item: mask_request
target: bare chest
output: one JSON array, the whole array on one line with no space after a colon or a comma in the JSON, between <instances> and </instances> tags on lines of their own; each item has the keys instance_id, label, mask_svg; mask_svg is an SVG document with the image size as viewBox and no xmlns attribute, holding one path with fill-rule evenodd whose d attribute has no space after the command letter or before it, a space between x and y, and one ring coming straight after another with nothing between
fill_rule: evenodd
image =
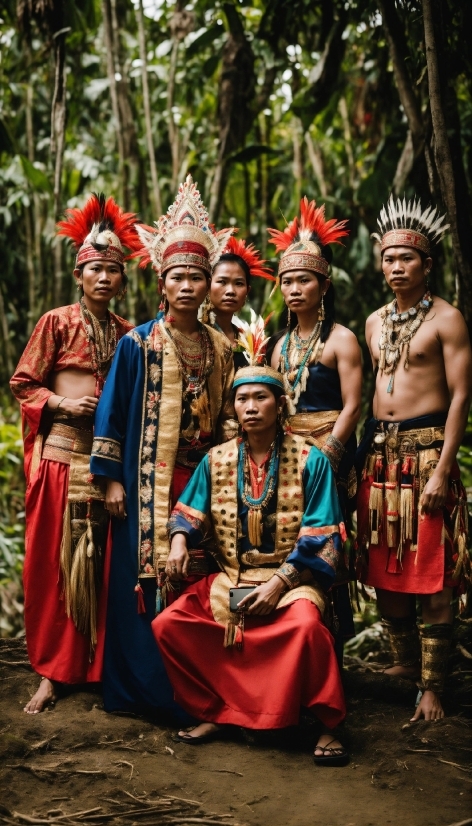
<instances>
[{"instance_id":1,"label":"bare chest","mask_svg":"<svg viewBox=\"0 0 472 826\"><path fill-rule=\"evenodd\" d=\"M387 336L382 335L382 322L380 318L373 331L370 342L370 347L375 366L378 366L381 354L380 349L380 344L387 348L387 362L396 363L396 369L404 367L407 360L409 368L437 367L443 360L441 345L437 335L436 328L431 321L425 320L411 337L406 330L390 330Z\"/></svg>"}]
</instances>

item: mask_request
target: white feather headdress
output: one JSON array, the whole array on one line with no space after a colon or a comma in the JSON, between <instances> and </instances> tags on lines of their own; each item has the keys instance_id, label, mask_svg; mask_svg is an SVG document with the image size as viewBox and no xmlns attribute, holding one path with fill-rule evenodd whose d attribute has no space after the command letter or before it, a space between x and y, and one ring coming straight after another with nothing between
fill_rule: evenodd
<instances>
[{"instance_id":1,"label":"white feather headdress","mask_svg":"<svg viewBox=\"0 0 472 826\"><path fill-rule=\"evenodd\" d=\"M410 246L418 249L427 254L431 252L432 245L437 244L449 228L449 224L445 224L446 215L440 215L437 207L428 206L423 212L420 200L414 199L407 202L405 198L396 200L391 195L387 205L382 208L380 215L377 221L380 233L374 233L371 237L379 241L382 251L391 246Z\"/></svg>"}]
</instances>

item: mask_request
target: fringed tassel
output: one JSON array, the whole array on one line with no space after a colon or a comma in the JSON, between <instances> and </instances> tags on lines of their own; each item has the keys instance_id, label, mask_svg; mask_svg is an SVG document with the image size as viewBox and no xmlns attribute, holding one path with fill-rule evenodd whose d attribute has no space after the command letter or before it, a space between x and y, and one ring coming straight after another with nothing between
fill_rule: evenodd
<instances>
[{"instance_id":1,"label":"fringed tassel","mask_svg":"<svg viewBox=\"0 0 472 826\"><path fill-rule=\"evenodd\" d=\"M142 614L146 613L146 609L144 599L144 593L142 588L139 582L138 582L134 589L137 594L137 610L138 614Z\"/></svg>"},{"instance_id":2,"label":"fringed tassel","mask_svg":"<svg viewBox=\"0 0 472 826\"><path fill-rule=\"evenodd\" d=\"M97 631L96 624L97 604L96 583L97 579L96 562L96 549L94 544L92 527L89 513L87 519L87 527L78 542L73 557L70 582L70 615L78 631L90 636L92 651L95 647L97 642Z\"/></svg>"},{"instance_id":3,"label":"fringed tassel","mask_svg":"<svg viewBox=\"0 0 472 826\"><path fill-rule=\"evenodd\" d=\"M225 626L224 647L227 648L235 646L238 650L242 650L243 646L244 628L244 611L238 611L235 615L231 615Z\"/></svg>"},{"instance_id":4,"label":"fringed tassel","mask_svg":"<svg viewBox=\"0 0 472 826\"><path fill-rule=\"evenodd\" d=\"M191 413L198 418L200 430L210 434L212 429L211 418L211 413L208 398L206 392L203 392L199 397L191 402Z\"/></svg>"},{"instance_id":5,"label":"fringed tassel","mask_svg":"<svg viewBox=\"0 0 472 826\"><path fill-rule=\"evenodd\" d=\"M60 566L63 584L63 593L65 604L66 615L70 618L71 569L72 563L72 542L71 519L71 507L69 502L65 510L63 520L63 530L60 551Z\"/></svg>"},{"instance_id":6,"label":"fringed tassel","mask_svg":"<svg viewBox=\"0 0 472 826\"><path fill-rule=\"evenodd\" d=\"M401 560L402 557L404 544L408 541L412 542L413 538L413 489L412 485L406 484L401 484L400 501L400 521L401 535L399 551Z\"/></svg>"},{"instance_id":7,"label":"fringed tassel","mask_svg":"<svg viewBox=\"0 0 472 826\"><path fill-rule=\"evenodd\" d=\"M379 360L378 367L380 374L384 371L386 364L386 350L384 346L379 347Z\"/></svg>"},{"instance_id":8,"label":"fringed tassel","mask_svg":"<svg viewBox=\"0 0 472 826\"><path fill-rule=\"evenodd\" d=\"M373 482L370 489L369 500L370 535L370 542L375 545L379 544L379 536L381 525L383 506L383 490L384 488L383 483L377 482Z\"/></svg>"},{"instance_id":9,"label":"fringed tassel","mask_svg":"<svg viewBox=\"0 0 472 826\"><path fill-rule=\"evenodd\" d=\"M467 545L467 535L464 533L460 533L454 543L454 549L457 554L457 559L453 575L453 580L465 579L471 582L472 580L472 568L471 561Z\"/></svg>"},{"instance_id":10,"label":"fringed tassel","mask_svg":"<svg viewBox=\"0 0 472 826\"><path fill-rule=\"evenodd\" d=\"M255 548L259 548L262 543L262 517L261 510L250 508L248 514L248 534L251 545Z\"/></svg>"},{"instance_id":11,"label":"fringed tassel","mask_svg":"<svg viewBox=\"0 0 472 826\"><path fill-rule=\"evenodd\" d=\"M387 544L389 548L394 548L397 543L397 529L399 517L399 491L395 482L385 482L385 493L387 513Z\"/></svg>"}]
</instances>

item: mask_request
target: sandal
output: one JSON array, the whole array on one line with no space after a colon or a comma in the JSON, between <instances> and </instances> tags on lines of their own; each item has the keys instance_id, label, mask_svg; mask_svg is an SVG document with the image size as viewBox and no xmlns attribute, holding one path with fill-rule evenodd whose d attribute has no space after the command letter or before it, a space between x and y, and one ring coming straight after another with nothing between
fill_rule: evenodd
<instances>
[{"instance_id":1,"label":"sandal","mask_svg":"<svg viewBox=\"0 0 472 826\"><path fill-rule=\"evenodd\" d=\"M200 745L217 738L220 733L220 729L212 731L200 736L193 736L189 733L194 730L195 727L191 729L183 734L176 733L171 736L172 741L178 743L183 743L189 745Z\"/></svg>"},{"instance_id":2,"label":"sandal","mask_svg":"<svg viewBox=\"0 0 472 826\"><path fill-rule=\"evenodd\" d=\"M346 749L341 746L330 748L331 743L336 742L336 738L334 738L324 746L317 745L315 748L320 750L324 753L320 755L313 754L313 760L316 765L333 766L345 766L349 761L349 755Z\"/></svg>"}]
</instances>

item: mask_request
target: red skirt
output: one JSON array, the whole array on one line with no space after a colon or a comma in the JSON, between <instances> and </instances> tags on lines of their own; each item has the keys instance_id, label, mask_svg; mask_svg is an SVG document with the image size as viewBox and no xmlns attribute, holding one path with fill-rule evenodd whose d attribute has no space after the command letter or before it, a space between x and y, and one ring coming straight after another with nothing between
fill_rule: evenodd
<instances>
[{"instance_id":1,"label":"red skirt","mask_svg":"<svg viewBox=\"0 0 472 826\"><path fill-rule=\"evenodd\" d=\"M43 459L26 492L26 530L25 543L26 549L23 575L24 593L24 608L26 639L29 659L34 670L42 676L61 683L73 684L101 681L111 543L109 533L104 563L103 580L97 608L97 645L92 663L90 662L90 639L77 630L72 620L67 617L62 596L62 586L60 570L60 551L63 528L63 517L67 502L69 465Z\"/></svg>"},{"instance_id":2,"label":"red skirt","mask_svg":"<svg viewBox=\"0 0 472 826\"><path fill-rule=\"evenodd\" d=\"M300 599L266 617L246 617L243 649L223 648L224 628L213 620L209 599L210 586L216 575L212 575L195 584L152 622L152 628L162 654L167 671L174 688L176 701L195 718L203 721L241 726L250 729L276 729L298 724L300 707L308 707L328 727L333 728L345 718L345 701L331 634L323 623L318 608L307 599Z\"/></svg>"},{"instance_id":3,"label":"red skirt","mask_svg":"<svg viewBox=\"0 0 472 826\"><path fill-rule=\"evenodd\" d=\"M457 586L457 581L451 580L455 564L453 557L452 539L449 535L445 523L442 508L433 513L420 515L418 523L417 551L410 551L408 542L404 550L401 561L397 559L396 550L387 547L385 536L381 534L381 542L376 545L371 544L362 554L358 564L358 576L361 582L376 588L400 593L421 594L432 594L442 591L445 586ZM369 500L372 478L368 477L361 484L358 492L357 507L358 522L357 531L359 545L365 549L370 534L369 515ZM449 492L446 508L450 513L456 504L453 495Z\"/></svg>"}]
</instances>

